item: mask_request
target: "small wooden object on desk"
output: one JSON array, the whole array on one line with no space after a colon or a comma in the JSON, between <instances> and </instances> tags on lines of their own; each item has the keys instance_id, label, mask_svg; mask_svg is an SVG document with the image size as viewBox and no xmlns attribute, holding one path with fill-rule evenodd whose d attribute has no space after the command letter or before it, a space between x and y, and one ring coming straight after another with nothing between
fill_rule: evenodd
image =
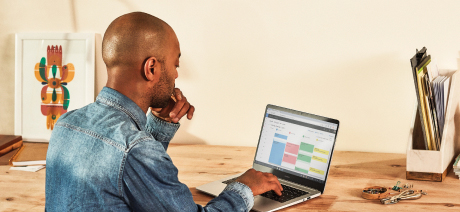
<instances>
[{"instance_id":1,"label":"small wooden object on desk","mask_svg":"<svg viewBox=\"0 0 460 212\"><path fill-rule=\"evenodd\" d=\"M452 167L454 157L460 152L460 77L458 71L451 76L451 82L446 111L444 129L442 136L441 143L439 151L417 149L417 147L424 142L423 132L421 127L421 123L418 111L416 110L415 118L413 123L407 149L406 170L406 179L411 180L421 180L442 182Z\"/></svg>"},{"instance_id":2,"label":"small wooden object on desk","mask_svg":"<svg viewBox=\"0 0 460 212\"><path fill-rule=\"evenodd\" d=\"M390 194L389 189L385 188L386 187L376 186L371 186L373 187L368 187L363 189L362 196L364 199L375 200L382 199L388 197ZM377 192L373 193L365 192L370 190L377 190Z\"/></svg>"}]
</instances>

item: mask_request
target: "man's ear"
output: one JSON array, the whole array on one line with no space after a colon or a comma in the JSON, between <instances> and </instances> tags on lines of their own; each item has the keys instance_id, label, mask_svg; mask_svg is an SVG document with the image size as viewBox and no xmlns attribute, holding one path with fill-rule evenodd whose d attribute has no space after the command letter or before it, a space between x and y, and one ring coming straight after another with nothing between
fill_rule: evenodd
<instances>
[{"instance_id":1,"label":"man's ear","mask_svg":"<svg viewBox=\"0 0 460 212\"><path fill-rule=\"evenodd\" d=\"M158 60L154 57L151 57L147 59L144 66L144 74L147 80L155 82L155 83L159 81L159 77L161 73L161 65Z\"/></svg>"}]
</instances>

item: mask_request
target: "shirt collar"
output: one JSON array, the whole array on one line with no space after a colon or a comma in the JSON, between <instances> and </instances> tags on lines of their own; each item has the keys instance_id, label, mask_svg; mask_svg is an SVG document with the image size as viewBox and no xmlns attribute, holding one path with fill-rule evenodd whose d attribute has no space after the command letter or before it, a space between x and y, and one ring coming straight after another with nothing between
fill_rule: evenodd
<instances>
[{"instance_id":1,"label":"shirt collar","mask_svg":"<svg viewBox=\"0 0 460 212\"><path fill-rule=\"evenodd\" d=\"M140 107L128 97L113 89L108 87L104 87L99 94L96 99L96 101L107 105L115 108L125 113L132 118L140 130L145 130L146 121L146 115Z\"/></svg>"}]
</instances>

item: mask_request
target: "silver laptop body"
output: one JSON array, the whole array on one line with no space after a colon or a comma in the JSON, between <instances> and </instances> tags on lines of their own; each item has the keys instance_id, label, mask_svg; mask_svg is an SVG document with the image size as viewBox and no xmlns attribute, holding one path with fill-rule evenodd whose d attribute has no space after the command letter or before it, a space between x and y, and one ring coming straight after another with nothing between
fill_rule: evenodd
<instances>
[{"instance_id":1,"label":"silver laptop body","mask_svg":"<svg viewBox=\"0 0 460 212\"><path fill-rule=\"evenodd\" d=\"M281 107L273 105L267 105L262 126L256 153L253 163L253 168L258 171L271 173L275 175L283 186L288 186L303 191L303 195L291 199L275 198L270 198L266 195L259 195L254 197L254 206L252 209L256 211L275 211L320 196L324 191L339 125L339 121L337 120ZM244 173L241 173L197 187L198 190L217 197L227 185L228 181L239 176Z\"/></svg>"}]
</instances>

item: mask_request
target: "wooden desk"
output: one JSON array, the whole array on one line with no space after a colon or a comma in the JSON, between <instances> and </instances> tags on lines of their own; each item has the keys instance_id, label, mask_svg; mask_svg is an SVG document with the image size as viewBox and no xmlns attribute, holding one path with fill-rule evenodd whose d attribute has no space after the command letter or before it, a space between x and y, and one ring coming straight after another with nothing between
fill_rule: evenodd
<instances>
[{"instance_id":1,"label":"wooden desk","mask_svg":"<svg viewBox=\"0 0 460 212\"><path fill-rule=\"evenodd\" d=\"M407 211L425 211L429 210L436 211L447 210L460 211L460 181L451 170L444 182L406 181L405 176L405 154L371 153L335 151L325 192L322 196L280 211ZM213 198L198 191L194 187L231 175L242 172L251 167L255 152L255 147L236 147L197 145L176 145L172 144L168 151L179 170L179 180L188 185L196 203L204 205ZM43 211L45 203L45 169L34 173L18 171L10 171L8 166L0 166L0 211ZM375 185L392 186L398 181L414 184L415 189L427 190L428 194L417 200L406 200L394 205L383 205L378 201L365 200L360 197L362 188Z\"/></svg>"}]
</instances>

